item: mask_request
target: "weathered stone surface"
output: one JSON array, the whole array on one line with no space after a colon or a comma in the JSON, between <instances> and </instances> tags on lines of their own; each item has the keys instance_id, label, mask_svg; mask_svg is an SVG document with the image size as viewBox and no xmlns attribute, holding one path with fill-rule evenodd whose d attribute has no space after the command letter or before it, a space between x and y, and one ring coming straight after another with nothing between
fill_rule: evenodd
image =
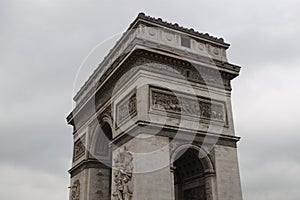
<instances>
[{"instance_id":1,"label":"weathered stone surface","mask_svg":"<svg viewBox=\"0 0 300 200\"><path fill-rule=\"evenodd\" d=\"M144 134L140 134L139 136L131 140L120 148L122 149L126 146L127 151L131 153L133 157L132 162L132 179L131 177L133 191L132 195L132 199L134 200L145 199L143 200L154 199L162 199L171 200L172 195L171 190L172 192L171 176L169 162L170 155L168 146L169 142L169 138ZM119 149L116 149L113 153L115 158L119 153ZM114 183L113 188L117 186ZM118 169L114 169L115 173Z\"/></svg>"},{"instance_id":2,"label":"weathered stone surface","mask_svg":"<svg viewBox=\"0 0 300 200\"><path fill-rule=\"evenodd\" d=\"M240 179L239 172L238 163L237 152L235 148L220 146L217 145L214 152L215 154L216 171L217 181L217 190L219 199L230 200L240 200L242 199L242 195Z\"/></svg>"},{"instance_id":3,"label":"weathered stone surface","mask_svg":"<svg viewBox=\"0 0 300 200\"><path fill-rule=\"evenodd\" d=\"M74 151L72 167L70 171L71 175L70 200L94 200L98 199L133 200L172 200L189 199L212 200L242 200L236 145L240 138L235 136L231 102L231 80L239 74L240 67L228 63L226 52L229 46L223 40L180 27L175 24L171 24L141 14L117 43L74 98L77 105L67 119L69 124L74 125Z\"/></svg>"}]
</instances>

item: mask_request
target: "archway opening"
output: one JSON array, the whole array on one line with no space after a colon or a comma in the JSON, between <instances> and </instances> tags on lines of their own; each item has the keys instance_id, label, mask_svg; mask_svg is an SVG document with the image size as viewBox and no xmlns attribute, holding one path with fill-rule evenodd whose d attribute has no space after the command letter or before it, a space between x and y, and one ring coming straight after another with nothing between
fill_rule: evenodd
<instances>
[{"instance_id":1,"label":"archway opening","mask_svg":"<svg viewBox=\"0 0 300 200\"><path fill-rule=\"evenodd\" d=\"M98 127L97 132L96 142L95 149L95 154L101 163L111 166L111 152L110 143L112 139L112 130L109 124L109 123L105 122L101 127Z\"/></svg>"},{"instance_id":2,"label":"archway opening","mask_svg":"<svg viewBox=\"0 0 300 200\"><path fill-rule=\"evenodd\" d=\"M197 150L190 148L185 149L178 153L177 157L174 163L174 180L175 196L175 200L206 200L205 181L204 168L199 157L198 158L199 153Z\"/></svg>"},{"instance_id":3,"label":"archway opening","mask_svg":"<svg viewBox=\"0 0 300 200\"><path fill-rule=\"evenodd\" d=\"M103 199L107 200L111 198L111 187L112 167L112 152L111 148L110 143L112 140L112 129L109 123L108 122L104 122L104 123L97 127L96 136L95 146L94 151L95 158L101 163L103 164L105 172L106 171L108 171L104 174L102 174L102 181L107 180L109 184L108 192L104 192L102 200Z\"/></svg>"}]
</instances>

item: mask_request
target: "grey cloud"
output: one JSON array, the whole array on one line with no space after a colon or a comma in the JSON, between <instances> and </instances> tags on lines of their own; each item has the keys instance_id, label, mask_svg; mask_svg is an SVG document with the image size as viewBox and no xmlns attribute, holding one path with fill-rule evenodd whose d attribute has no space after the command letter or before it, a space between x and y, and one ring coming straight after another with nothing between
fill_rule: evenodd
<instances>
[{"instance_id":1,"label":"grey cloud","mask_svg":"<svg viewBox=\"0 0 300 200\"><path fill-rule=\"evenodd\" d=\"M0 168L1 171L5 171L5 174L2 174L0 182L1 186L0 190L1 198L9 200L18 199L40 199L51 200L68 199L68 183L67 178L64 174L58 173L54 174L42 172L38 170L34 169L25 169L21 167L13 165L1 165Z\"/></svg>"}]
</instances>

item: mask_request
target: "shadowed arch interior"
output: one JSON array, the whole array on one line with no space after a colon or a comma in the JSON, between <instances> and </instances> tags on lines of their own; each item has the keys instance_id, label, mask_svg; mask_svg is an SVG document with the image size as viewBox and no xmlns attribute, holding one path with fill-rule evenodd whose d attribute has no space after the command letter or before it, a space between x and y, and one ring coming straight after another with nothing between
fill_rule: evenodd
<instances>
[{"instance_id":1,"label":"shadowed arch interior","mask_svg":"<svg viewBox=\"0 0 300 200\"><path fill-rule=\"evenodd\" d=\"M111 169L112 163L112 153L110 145L110 143L112 139L112 129L109 123L107 122L103 122L102 124L97 126L95 134L96 138L94 150L95 157L99 160L98 161L105 165L108 168L104 169L109 171L108 176L109 183L107 200L110 199L111 195L111 187L112 167ZM106 200L106 198L102 198L104 199Z\"/></svg>"},{"instance_id":2,"label":"shadowed arch interior","mask_svg":"<svg viewBox=\"0 0 300 200\"><path fill-rule=\"evenodd\" d=\"M96 129L96 138L94 152L97 157L99 156L106 162L111 160L111 153L110 146L109 146L112 139L112 130L109 124L110 123L105 122L102 126L98 126Z\"/></svg>"},{"instance_id":3,"label":"shadowed arch interior","mask_svg":"<svg viewBox=\"0 0 300 200\"><path fill-rule=\"evenodd\" d=\"M206 200L204 168L198 155L199 155L198 151L192 148L188 148L183 150L177 154L177 157L175 157L175 162L173 163L174 169L174 174L175 196L175 200Z\"/></svg>"}]
</instances>

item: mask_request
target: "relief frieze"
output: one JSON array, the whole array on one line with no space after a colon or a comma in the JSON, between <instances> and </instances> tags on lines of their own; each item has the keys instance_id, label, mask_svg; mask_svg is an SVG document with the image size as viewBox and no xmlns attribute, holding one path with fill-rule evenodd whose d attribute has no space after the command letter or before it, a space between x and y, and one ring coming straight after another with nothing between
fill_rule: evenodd
<instances>
[{"instance_id":1,"label":"relief frieze","mask_svg":"<svg viewBox=\"0 0 300 200\"><path fill-rule=\"evenodd\" d=\"M83 136L74 143L74 147L73 158L74 161L78 159L84 155L85 153L85 135Z\"/></svg>"},{"instance_id":2,"label":"relief frieze","mask_svg":"<svg viewBox=\"0 0 300 200\"><path fill-rule=\"evenodd\" d=\"M137 104L136 99L136 93L132 93L134 94L128 95L130 96L126 98L126 97L122 100L120 102L117 106L117 110L116 115L118 125L119 124L129 118L135 116L137 112L137 107L136 109Z\"/></svg>"},{"instance_id":3,"label":"relief frieze","mask_svg":"<svg viewBox=\"0 0 300 200\"><path fill-rule=\"evenodd\" d=\"M192 98L188 96L184 95L176 95L171 92L161 90L151 89L151 109L161 111L183 115L198 117L202 119L212 120L224 123L226 123L226 111L224 102L215 101L206 99L200 97L196 97Z\"/></svg>"},{"instance_id":4,"label":"relief frieze","mask_svg":"<svg viewBox=\"0 0 300 200\"><path fill-rule=\"evenodd\" d=\"M139 58L135 64L136 65L145 66L145 69L162 73L173 76L190 81L203 84L205 85L209 85L219 87L223 89L230 89L230 83L229 79L224 78L221 72L220 72L216 70L212 70L211 72L207 69L203 67L196 66L192 67L173 65L162 63L146 58Z\"/></svg>"}]
</instances>

